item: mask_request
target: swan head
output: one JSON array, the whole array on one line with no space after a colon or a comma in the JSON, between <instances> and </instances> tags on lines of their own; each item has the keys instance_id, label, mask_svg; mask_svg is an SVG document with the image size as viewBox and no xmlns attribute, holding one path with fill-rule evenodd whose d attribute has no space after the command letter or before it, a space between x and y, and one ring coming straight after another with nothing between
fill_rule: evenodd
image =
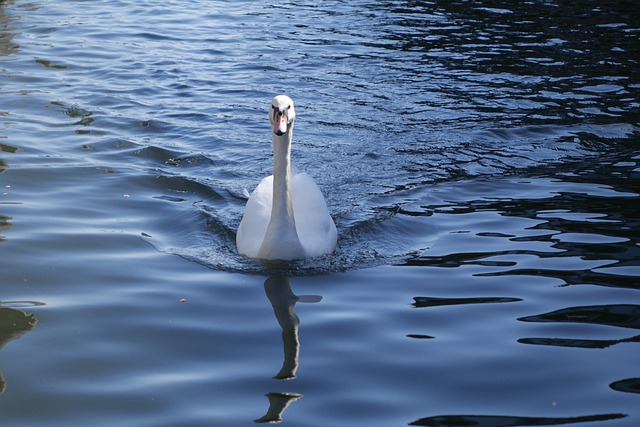
<instances>
[{"instance_id":1,"label":"swan head","mask_svg":"<svg viewBox=\"0 0 640 427\"><path fill-rule=\"evenodd\" d=\"M293 101L287 95L278 95L273 98L270 110L269 111L269 116L271 123L273 133L278 136L281 136L289 131L293 126L295 118L295 111Z\"/></svg>"}]
</instances>

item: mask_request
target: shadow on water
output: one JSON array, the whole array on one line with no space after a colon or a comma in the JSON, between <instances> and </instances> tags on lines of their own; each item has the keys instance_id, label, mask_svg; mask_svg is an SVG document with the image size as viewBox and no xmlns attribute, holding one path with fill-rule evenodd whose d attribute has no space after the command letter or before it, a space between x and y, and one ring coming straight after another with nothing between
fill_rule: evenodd
<instances>
[{"instance_id":1,"label":"shadow on water","mask_svg":"<svg viewBox=\"0 0 640 427\"><path fill-rule=\"evenodd\" d=\"M291 289L289 277L285 274L276 274L265 281L264 286L266 294L272 306L277 320L282 330L282 336L284 351L284 360L281 369L273 378L281 380L294 380L299 364L299 353L300 345L298 335L298 329L300 321L295 311L296 302L315 303L322 301L322 296L312 295L295 295ZM274 423L281 422L284 410L293 402L303 397L300 393L268 393L269 408L266 414L259 419L253 420L257 423Z\"/></svg>"}]
</instances>

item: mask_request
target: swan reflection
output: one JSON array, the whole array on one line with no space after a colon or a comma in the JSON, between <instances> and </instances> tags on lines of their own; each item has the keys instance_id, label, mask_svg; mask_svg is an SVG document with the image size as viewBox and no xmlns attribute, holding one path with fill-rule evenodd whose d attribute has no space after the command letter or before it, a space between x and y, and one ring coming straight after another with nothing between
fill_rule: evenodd
<instances>
[{"instance_id":1,"label":"swan reflection","mask_svg":"<svg viewBox=\"0 0 640 427\"><path fill-rule=\"evenodd\" d=\"M294 309L297 302L307 302L312 303L321 301L321 296L310 295L298 296L293 293L290 286L289 277L284 275L277 275L269 278L265 281L264 285L267 296L273 308L277 320L282 330L282 336L284 348L284 359L282 367L278 373L273 377L277 379L294 379L298 368L299 343L298 332L300 321Z\"/></svg>"},{"instance_id":2,"label":"swan reflection","mask_svg":"<svg viewBox=\"0 0 640 427\"><path fill-rule=\"evenodd\" d=\"M264 416L258 419L254 420L257 423L277 423L282 422L282 414L289 405L304 396L300 394L292 393L268 393L267 396L269 400L269 408Z\"/></svg>"},{"instance_id":3,"label":"swan reflection","mask_svg":"<svg viewBox=\"0 0 640 427\"><path fill-rule=\"evenodd\" d=\"M314 303L321 301L322 296L309 295L299 296L294 294L290 286L289 276L283 274L268 277L264 284L266 294L272 306L277 320L282 330L282 337L284 349L284 358L281 370L272 378L283 380L291 380L295 378L299 363L299 351L300 345L298 335L298 330L300 322L299 318L295 312L295 303L300 302ZM264 416L253 421L257 423L277 423L282 421L282 415L285 409L293 402L301 398L303 394L291 393L268 393L269 408Z\"/></svg>"}]
</instances>

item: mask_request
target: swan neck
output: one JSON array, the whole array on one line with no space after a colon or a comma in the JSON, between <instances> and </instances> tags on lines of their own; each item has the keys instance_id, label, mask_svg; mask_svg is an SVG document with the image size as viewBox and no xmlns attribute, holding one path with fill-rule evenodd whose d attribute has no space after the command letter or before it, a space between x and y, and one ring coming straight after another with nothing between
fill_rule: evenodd
<instances>
[{"instance_id":1,"label":"swan neck","mask_svg":"<svg viewBox=\"0 0 640 427\"><path fill-rule=\"evenodd\" d=\"M299 259L305 257L305 253L296 230L293 206L290 154L291 140L291 127L282 135L273 135L274 166L273 185L273 195L271 215L265 236L258 254L260 258L269 259Z\"/></svg>"},{"instance_id":2,"label":"swan neck","mask_svg":"<svg viewBox=\"0 0 640 427\"><path fill-rule=\"evenodd\" d=\"M291 176L291 147L292 133L290 128L286 133L280 136L273 134L274 169L273 194L273 205L272 218L282 218L295 227L295 222L293 210Z\"/></svg>"}]
</instances>

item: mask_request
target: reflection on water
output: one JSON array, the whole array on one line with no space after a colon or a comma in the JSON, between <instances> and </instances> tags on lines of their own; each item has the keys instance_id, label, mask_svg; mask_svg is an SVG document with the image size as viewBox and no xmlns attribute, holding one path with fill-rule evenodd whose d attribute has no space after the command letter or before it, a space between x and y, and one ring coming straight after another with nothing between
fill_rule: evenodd
<instances>
[{"instance_id":1,"label":"reflection on water","mask_svg":"<svg viewBox=\"0 0 640 427\"><path fill-rule=\"evenodd\" d=\"M597 340L593 339L581 339L559 338L522 338L517 341L524 344L542 345L545 346L571 347L576 348L583 348L602 349L610 347L617 344L623 343L640 342L640 335L629 338L623 339Z\"/></svg>"},{"instance_id":2,"label":"reflection on water","mask_svg":"<svg viewBox=\"0 0 640 427\"><path fill-rule=\"evenodd\" d=\"M640 394L640 378L631 378L623 380L617 381L609 385L611 388L618 391L630 393L635 393Z\"/></svg>"},{"instance_id":3,"label":"reflection on water","mask_svg":"<svg viewBox=\"0 0 640 427\"><path fill-rule=\"evenodd\" d=\"M420 419L409 424L413 426L446 427L466 427L470 426L487 427L507 427L530 426L551 426L613 420L626 417L626 414L604 414L598 415L558 418L530 417L497 416L465 415L436 416Z\"/></svg>"},{"instance_id":4,"label":"reflection on water","mask_svg":"<svg viewBox=\"0 0 640 427\"><path fill-rule=\"evenodd\" d=\"M10 221L12 218L6 216L0 215L0 232L3 232L8 230L12 227L12 223ZM1 235L0 236L0 242L4 241L5 237Z\"/></svg>"},{"instance_id":5,"label":"reflection on water","mask_svg":"<svg viewBox=\"0 0 640 427\"><path fill-rule=\"evenodd\" d=\"M526 322L542 322L573 323L603 325L636 329L640 329L640 306L636 305L624 304L626 305L610 305L579 307L571 307L548 313L520 318L519 320ZM612 340L576 339L560 338L522 338L517 341L525 344L529 344L583 348L595 348L599 349L606 348L619 343L640 342L640 335L628 338Z\"/></svg>"},{"instance_id":6,"label":"reflection on water","mask_svg":"<svg viewBox=\"0 0 640 427\"><path fill-rule=\"evenodd\" d=\"M11 17L4 13L4 7L7 2L5 1L0 1L0 56L6 56L15 53L18 49L18 45L13 42L13 38L14 34L12 28Z\"/></svg>"},{"instance_id":7,"label":"reflection on water","mask_svg":"<svg viewBox=\"0 0 640 427\"><path fill-rule=\"evenodd\" d=\"M71 126L81 126L75 129L75 133L80 135L83 134L89 134L90 132L87 128L96 120L92 117L94 112L85 110L77 105L67 106L58 101L50 103L55 107L60 108L65 115L77 121L70 123ZM59 68L62 66L57 66L49 61L40 61L44 66L52 68Z\"/></svg>"},{"instance_id":8,"label":"reflection on water","mask_svg":"<svg viewBox=\"0 0 640 427\"><path fill-rule=\"evenodd\" d=\"M299 351L300 345L298 335L298 329L300 321L295 311L295 305L298 301L313 303L321 301L322 296L309 295L299 296L294 294L290 286L290 280L287 275L279 274L268 278L264 284L266 294L272 306L277 320L282 330L282 336L284 351L284 361L281 369L274 377L275 379L290 380L295 378L299 362ZM304 396L296 393L268 393L269 408L266 414L255 421L260 423L267 422L272 423L282 421L282 414L289 405Z\"/></svg>"},{"instance_id":9,"label":"reflection on water","mask_svg":"<svg viewBox=\"0 0 640 427\"><path fill-rule=\"evenodd\" d=\"M609 305L578 307L574 307L563 309L548 313L520 318L519 320L527 322L540 322L581 323L612 326L636 329L640 329L640 305L624 304L618 305Z\"/></svg>"},{"instance_id":10,"label":"reflection on water","mask_svg":"<svg viewBox=\"0 0 640 427\"><path fill-rule=\"evenodd\" d=\"M424 297L414 297L414 301L413 306L418 308L423 307L430 307L454 305L479 304L513 302L518 302L523 300L518 298L498 297L486 297L464 298L446 298Z\"/></svg>"},{"instance_id":11,"label":"reflection on water","mask_svg":"<svg viewBox=\"0 0 640 427\"><path fill-rule=\"evenodd\" d=\"M41 303L29 302L16 302L4 301L0 303L0 350L8 343L19 338L23 335L31 330L36 325L37 321L34 314L28 314L22 311L9 307L14 306L25 306L42 305ZM6 383L0 370L0 393L4 392L6 388Z\"/></svg>"},{"instance_id":12,"label":"reflection on water","mask_svg":"<svg viewBox=\"0 0 640 427\"><path fill-rule=\"evenodd\" d=\"M268 393L267 396L269 400L269 407L265 415L255 420L256 423L278 423L282 421L282 415L285 410L290 404L303 397L301 394L291 393Z\"/></svg>"},{"instance_id":13,"label":"reflection on water","mask_svg":"<svg viewBox=\"0 0 640 427\"><path fill-rule=\"evenodd\" d=\"M384 25L377 27L380 35L376 45L390 51L379 77L384 82L395 111L401 112L398 139L408 142L395 148L408 161L398 169L424 173L415 175L415 180L446 174L472 175L547 164L565 156L579 158L598 146L610 129L625 127L624 123L637 123L637 52L637 8L622 2L601 3L531 2L494 1L487 7L486 2L412 1L410 6L403 4L385 5ZM440 141L452 138L450 147L434 146L434 134L423 131L431 125L450 131L448 135L437 135ZM474 128L480 122L483 129Z\"/></svg>"},{"instance_id":14,"label":"reflection on water","mask_svg":"<svg viewBox=\"0 0 640 427\"><path fill-rule=\"evenodd\" d=\"M573 170L560 169L551 179L543 177L498 183L477 182L478 191L470 192L468 188L457 189L455 185L446 189L450 192L467 191L466 199L460 200L453 194L448 194L446 203L422 206L422 210L431 210L437 217L455 218L490 212L500 218L501 223L491 224L494 228L477 230L475 235L485 242L494 241L492 245L478 245L470 251L456 246L449 252L429 251L404 263L408 265L453 268L473 265L495 267L479 274L485 277L526 276L543 276L560 280L566 285L594 285L617 288L639 289L637 260L640 254L638 245L640 225L637 213L639 195L636 188L631 185L636 175L636 162L622 164L604 160L598 165L589 164ZM515 199L504 194L505 189L511 187L521 196ZM511 222L515 228L508 228Z\"/></svg>"},{"instance_id":15,"label":"reflection on water","mask_svg":"<svg viewBox=\"0 0 640 427\"><path fill-rule=\"evenodd\" d=\"M186 2L81 2L0 0L0 155L8 160L1 164L0 234L5 236L1 284L23 298L75 303L56 305L55 315L66 319L4 351L5 358L29 354L32 362L15 375L20 384L3 395L3 425L44 425L53 413L63 425L86 425L99 418L106 424L243 425L251 418L260 423L286 421L299 425L400 425L426 415L445 414L415 421L413 425L545 425L602 421L613 426L623 412L637 419L636 314L640 253L638 119L639 84L637 7L628 2L398 1L300 2ZM287 276L271 276L264 284L272 315L254 273L269 276L269 268L236 255L234 237L244 204L241 192L267 173L271 153L263 106L278 91L289 91L304 112L294 156L299 167L318 179L340 231L339 249L329 258L296 262L290 273L321 289L323 314L312 322L317 339L300 343L296 302L320 299L294 295ZM217 304L218 311L182 304L179 315L163 303L183 278L188 289ZM263 344L274 346L279 358L265 373ZM553 394L562 410L548 415L540 404ZM4 312L7 322L29 323L28 315ZM269 326L282 330L282 344L264 333ZM55 351L42 358L38 349L52 342ZM140 243L140 235L164 253ZM597 328L598 337L579 333ZM200 263L216 271L202 274ZM208 398L222 402L215 411Z\"/></svg>"},{"instance_id":16,"label":"reflection on water","mask_svg":"<svg viewBox=\"0 0 640 427\"><path fill-rule=\"evenodd\" d=\"M298 298L292 291L290 287L289 278L285 276L274 276L266 280L264 284L265 290L274 310L275 315L282 330L282 337L284 348L284 361L282 367L274 378L281 379L294 379L298 366L299 344L298 333L299 319L294 310Z\"/></svg>"}]
</instances>

